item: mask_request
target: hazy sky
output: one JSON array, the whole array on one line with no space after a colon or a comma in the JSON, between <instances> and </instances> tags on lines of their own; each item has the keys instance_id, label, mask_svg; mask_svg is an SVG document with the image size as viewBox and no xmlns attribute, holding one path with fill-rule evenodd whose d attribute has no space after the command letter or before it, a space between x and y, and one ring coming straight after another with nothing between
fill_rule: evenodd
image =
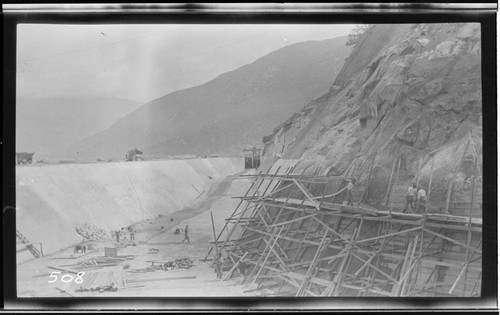
<instances>
[{"instance_id":1,"label":"hazy sky","mask_svg":"<svg viewBox=\"0 0 500 315\"><path fill-rule=\"evenodd\" d=\"M122 97L140 103L144 103L173 91L202 84L225 72L234 70L241 66L252 62L270 52L290 44L311 40L322 40L347 35L354 26L345 24L319 25L304 24L300 25L257 25L226 24L222 25L169 24L159 25L45 25L23 24L18 26L17 59L17 96L34 98L59 96L63 97L94 96Z\"/></svg>"}]
</instances>

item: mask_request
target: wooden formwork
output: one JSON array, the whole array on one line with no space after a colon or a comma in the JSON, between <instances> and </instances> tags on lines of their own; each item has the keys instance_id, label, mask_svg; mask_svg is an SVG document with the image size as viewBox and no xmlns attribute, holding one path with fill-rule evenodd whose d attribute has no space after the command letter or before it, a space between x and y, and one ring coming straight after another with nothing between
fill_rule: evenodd
<instances>
[{"instance_id":1,"label":"wooden formwork","mask_svg":"<svg viewBox=\"0 0 500 315\"><path fill-rule=\"evenodd\" d=\"M401 209L379 210L363 205L351 206L341 205L348 178L336 176L318 176L316 172L311 175L296 174L291 167L284 171L279 169L256 174L252 185L231 217L226 220L226 237L222 239L222 230L214 243L217 248L214 262L223 263L227 272L222 279L240 275L253 290L269 289L276 295L297 296L454 296L467 297L480 296L482 249L482 219L437 213L402 213Z\"/></svg>"}]
</instances>

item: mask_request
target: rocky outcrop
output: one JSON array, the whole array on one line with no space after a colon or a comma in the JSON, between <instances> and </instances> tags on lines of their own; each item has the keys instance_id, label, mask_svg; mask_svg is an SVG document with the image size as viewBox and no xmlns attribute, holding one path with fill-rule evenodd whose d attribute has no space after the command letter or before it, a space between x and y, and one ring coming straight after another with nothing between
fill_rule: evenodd
<instances>
[{"instance_id":1,"label":"rocky outcrop","mask_svg":"<svg viewBox=\"0 0 500 315\"><path fill-rule=\"evenodd\" d=\"M110 236L110 232L108 232L103 229L98 228L98 227L87 222L83 223L85 224L81 224L75 227L75 231L80 235L81 235L84 241L90 241L107 240L111 239Z\"/></svg>"},{"instance_id":2,"label":"rocky outcrop","mask_svg":"<svg viewBox=\"0 0 500 315\"><path fill-rule=\"evenodd\" d=\"M443 203L450 181L470 178L478 168L476 179L482 172L482 121L480 24L456 24L378 25L371 27L355 46L328 93L308 104L303 110L292 117L288 123L275 130L272 136L268 136L265 152L268 158L277 155L286 158L301 158L297 170L311 171L319 167L322 174L348 175L356 177L362 183L366 184L374 155L374 164L370 184L386 191L393 166L399 164L398 177L401 181L410 183L418 177L420 185L426 188L433 172L431 200L437 198ZM373 194L373 199L382 199L384 194ZM480 202L480 196L474 196L475 202Z\"/></svg>"}]
</instances>

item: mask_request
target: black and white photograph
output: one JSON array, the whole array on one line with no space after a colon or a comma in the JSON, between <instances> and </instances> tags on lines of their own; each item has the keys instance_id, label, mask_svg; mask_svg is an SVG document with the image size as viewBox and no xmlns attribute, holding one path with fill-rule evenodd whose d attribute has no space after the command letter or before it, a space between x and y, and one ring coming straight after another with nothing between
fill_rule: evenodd
<instances>
[{"instance_id":1,"label":"black and white photograph","mask_svg":"<svg viewBox=\"0 0 500 315\"><path fill-rule=\"evenodd\" d=\"M217 24L23 23L17 24L15 112L15 181L16 285L18 298L205 297L310 297L405 298L481 298L483 275L483 123L482 24L470 22L439 23L301 23Z\"/></svg>"}]
</instances>

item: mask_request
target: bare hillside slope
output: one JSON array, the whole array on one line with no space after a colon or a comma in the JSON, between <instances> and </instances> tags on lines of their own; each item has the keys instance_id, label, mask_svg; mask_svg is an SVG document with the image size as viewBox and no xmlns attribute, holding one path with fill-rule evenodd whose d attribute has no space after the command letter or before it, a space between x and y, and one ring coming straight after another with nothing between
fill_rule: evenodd
<instances>
[{"instance_id":1,"label":"bare hillside slope","mask_svg":"<svg viewBox=\"0 0 500 315\"><path fill-rule=\"evenodd\" d=\"M381 202L385 196L393 167L398 167L398 180L405 185L415 181L418 175L421 187L427 187L432 168L434 172L431 200L443 204L449 181L456 181L458 187L468 187L472 185L471 178L474 173L474 157L478 157L477 163L478 175L482 173L482 109L481 78L481 36L479 24L427 24L423 25L375 25L357 43L329 92L310 103L266 137L266 155L269 159L277 154L287 158L301 158L299 169L313 170L320 166L322 174L348 175L357 178L361 185L366 184L372 163L374 165L370 182L370 196L374 202ZM482 176L477 176L476 185L478 203L481 199Z\"/></svg>"},{"instance_id":2,"label":"bare hillside slope","mask_svg":"<svg viewBox=\"0 0 500 315\"><path fill-rule=\"evenodd\" d=\"M168 94L147 104L120 120L110 128L84 140L72 149L72 153L84 157L122 157L126 150L135 147L144 149L145 154L174 154L189 153L194 154L239 153L246 144L259 144L265 134L270 133L275 125L302 107L304 103L324 93L335 77L348 53L348 49L345 45L346 36L323 41L310 41L284 47L234 71L225 73L202 85Z\"/></svg>"}]
</instances>

